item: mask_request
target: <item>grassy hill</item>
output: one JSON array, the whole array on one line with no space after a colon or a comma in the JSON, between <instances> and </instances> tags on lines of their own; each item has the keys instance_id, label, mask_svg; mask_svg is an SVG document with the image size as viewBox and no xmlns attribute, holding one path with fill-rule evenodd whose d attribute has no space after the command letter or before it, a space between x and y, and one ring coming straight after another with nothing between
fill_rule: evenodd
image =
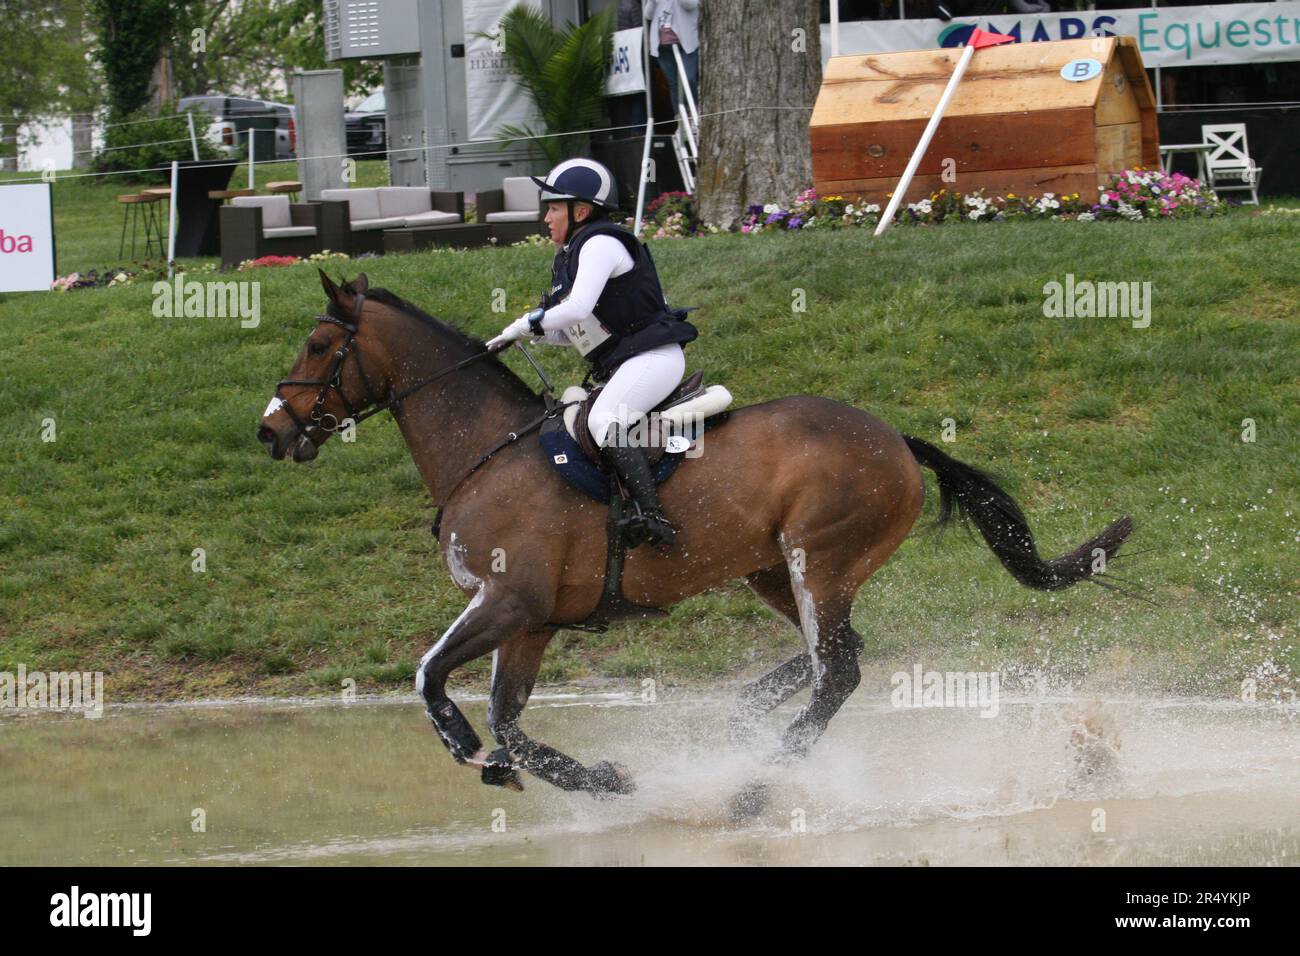
<instances>
[{"instance_id":1,"label":"grassy hill","mask_svg":"<svg viewBox=\"0 0 1300 956\"><path fill-rule=\"evenodd\" d=\"M1142 586L1156 607L1085 585L1055 596L1020 588L976 538L915 534L860 594L853 618L877 666L1045 668L1065 680L1235 695L1243 678L1257 676L1263 690L1295 685L1300 669L1296 614L1300 575L1300 336L1296 266L1300 217L1235 211L1225 219L1151 224L1018 223L895 229L876 241L866 231L658 241L653 249L672 302L693 305L702 337L688 348L688 365L727 385L743 405L790 393L818 393L871 410L904 431L937 442L945 417L956 423L955 457L998 473L1023 506L1047 555L1075 546L1121 512L1135 515L1134 552L1114 569ZM351 676L364 691L409 686L416 661L464 606L428 534L433 509L391 419L366 422L355 444L330 443L311 467L272 462L253 437L258 417L324 304L313 267L243 273L262 282L260 326L244 330L236 319L155 319L149 285L0 298L0 668L108 670L110 698L329 691ZM543 681L647 677L720 680L790 655L800 641L739 584L680 604L668 621L591 635L564 631L552 646ZM483 338L535 301L550 274L548 250L512 248L390 257L332 269L369 278ZM1043 285L1074 279L1153 283L1151 327L1137 330L1124 318L1045 318ZM579 379L578 357L552 348L539 353L557 382ZM509 313L492 313L492 289L507 289ZM207 573L192 572L192 549L206 549ZM41 441L44 419L56 421L57 442ZM1256 441L1242 442L1243 419L1255 421ZM512 355L509 362L530 382L528 366ZM791 311L800 289L807 311ZM466 675L481 681L486 661Z\"/></svg>"}]
</instances>

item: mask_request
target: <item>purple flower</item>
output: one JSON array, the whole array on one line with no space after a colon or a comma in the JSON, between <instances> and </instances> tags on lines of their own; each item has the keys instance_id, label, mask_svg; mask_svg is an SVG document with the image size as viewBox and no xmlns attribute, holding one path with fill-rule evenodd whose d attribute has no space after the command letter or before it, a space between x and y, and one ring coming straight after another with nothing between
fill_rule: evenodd
<instances>
[{"instance_id":1,"label":"purple flower","mask_svg":"<svg viewBox=\"0 0 1300 956\"><path fill-rule=\"evenodd\" d=\"M802 224L801 217L795 216L790 218L787 224L787 228L792 229L796 229L801 228Z\"/></svg>"},{"instance_id":2,"label":"purple flower","mask_svg":"<svg viewBox=\"0 0 1300 956\"><path fill-rule=\"evenodd\" d=\"M765 219L765 224L770 225L778 222L787 214L783 211L779 211L771 214Z\"/></svg>"}]
</instances>

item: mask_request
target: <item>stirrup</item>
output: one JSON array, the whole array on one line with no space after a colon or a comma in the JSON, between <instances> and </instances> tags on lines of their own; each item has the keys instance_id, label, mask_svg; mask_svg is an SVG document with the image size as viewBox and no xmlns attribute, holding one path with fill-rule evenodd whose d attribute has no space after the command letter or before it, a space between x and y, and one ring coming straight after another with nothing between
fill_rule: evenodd
<instances>
[{"instance_id":1,"label":"stirrup","mask_svg":"<svg viewBox=\"0 0 1300 956\"><path fill-rule=\"evenodd\" d=\"M661 554L668 554L674 546L677 529L671 524L661 509L643 510L639 502L634 499L630 502L633 509L616 523L619 531L630 550L649 541ZM653 530L657 524L669 529L666 534L661 531Z\"/></svg>"}]
</instances>

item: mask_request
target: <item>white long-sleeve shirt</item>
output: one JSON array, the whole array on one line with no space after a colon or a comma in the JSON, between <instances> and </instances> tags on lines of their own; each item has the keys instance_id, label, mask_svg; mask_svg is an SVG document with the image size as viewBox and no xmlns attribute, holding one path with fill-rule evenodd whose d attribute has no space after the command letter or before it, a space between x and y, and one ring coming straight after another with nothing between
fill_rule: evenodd
<instances>
[{"instance_id":1,"label":"white long-sleeve shirt","mask_svg":"<svg viewBox=\"0 0 1300 956\"><path fill-rule=\"evenodd\" d=\"M659 54L659 30L661 14L667 12L674 32L677 36L683 53L690 54L699 48L698 25L700 0L643 0L643 18L650 22L650 55L656 58Z\"/></svg>"},{"instance_id":2,"label":"white long-sleeve shirt","mask_svg":"<svg viewBox=\"0 0 1300 956\"><path fill-rule=\"evenodd\" d=\"M569 294L565 301L546 311L541 322L545 342L558 345L572 344L563 329L593 316L593 310L608 280L625 274L634 268L633 259L622 242L612 235L598 235L586 241L581 247L578 263L578 270Z\"/></svg>"}]
</instances>

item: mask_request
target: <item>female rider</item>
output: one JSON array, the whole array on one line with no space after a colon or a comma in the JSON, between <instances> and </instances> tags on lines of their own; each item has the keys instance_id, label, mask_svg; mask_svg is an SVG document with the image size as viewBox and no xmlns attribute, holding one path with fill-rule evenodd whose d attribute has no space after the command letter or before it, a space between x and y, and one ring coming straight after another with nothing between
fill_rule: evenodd
<instances>
[{"instance_id":1,"label":"female rider","mask_svg":"<svg viewBox=\"0 0 1300 956\"><path fill-rule=\"evenodd\" d=\"M633 425L675 389L685 373L684 344L698 337L698 330L683 318L685 310L668 308L650 252L631 231L609 220L608 214L618 208L614 176L604 165L589 159L577 158L560 163L544 179L532 178L541 188L541 199L547 203L545 221L558 251L552 269L552 286L538 308L511 323L487 345L524 338L575 347L592 365L591 378L604 383L589 412L588 427L606 462L616 471L634 498L636 508L628 527L634 544L647 539L663 553L671 551L676 532L661 509L644 449L628 438Z\"/></svg>"}]
</instances>

